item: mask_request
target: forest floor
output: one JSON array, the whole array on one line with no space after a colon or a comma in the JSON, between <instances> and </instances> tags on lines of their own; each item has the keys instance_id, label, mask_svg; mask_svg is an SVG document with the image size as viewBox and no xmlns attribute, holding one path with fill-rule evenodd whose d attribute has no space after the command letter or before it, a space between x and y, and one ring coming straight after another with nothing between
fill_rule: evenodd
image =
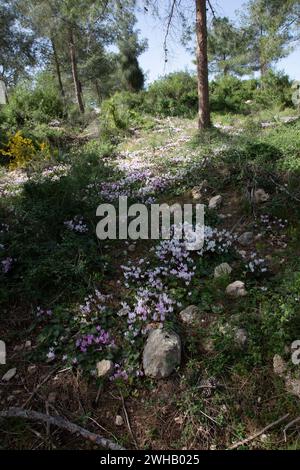
<instances>
[{"instance_id":1,"label":"forest floor","mask_svg":"<svg viewBox=\"0 0 300 470\"><path fill-rule=\"evenodd\" d=\"M241 116L215 118L213 131L197 135L195 120L170 118L155 121L150 129L137 129L114 148L97 156L97 141L90 140L81 153L25 171L1 172L0 183L3 250L11 242L12 270L3 274L3 303L0 319L1 335L7 346L7 365L0 367L0 404L2 410L19 407L66 418L127 448L146 449L227 449L250 437L249 442L236 446L241 449L262 449L299 448L299 432L296 424L284 435L284 427L300 415L300 370L291 363L291 343L300 338L300 265L298 261L300 232L297 215L300 203L298 177L288 165L299 165L300 121L286 112L272 121L260 115L250 122ZM214 196L222 196L221 206L206 211L209 245L203 253L195 253L185 266L168 252L165 258L154 258L162 245L156 241L122 241L98 242L95 233L95 212L100 197L113 202L120 194L149 205L153 202L203 203L207 207ZM13 418L5 421L0 430L0 449L77 449L96 448L93 444L56 427ZM183 350L181 364L169 378L159 380L142 376L141 356L146 336L140 332L153 326L174 329L180 336ZM89 302L89 311L116 340L117 352L103 351L100 360L110 354L115 364L115 380L97 380L93 374L98 351L87 356L74 353L74 336L87 334L87 328L79 314ZM164 282L163 290L172 304L172 310L166 310L166 318L148 317L142 321L135 316L133 324L139 334L134 338L127 319L117 315L125 302L136 315L136 305L151 286L150 277L159 266L159 261L170 276ZM248 294L244 297L232 298L226 295L226 286L235 281L242 281ZM183 324L179 312L190 305L197 305L199 316L193 324ZM215 268L226 261L232 269L230 274L215 279ZM9 381L1 380L3 373L14 368L16 373ZM261 189L267 197L261 201L254 195ZM249 239L242 243L238 237L250 232ZM95 137L95 126L91 126L91 137ZM288 414L281 423L275 422Z\"/></svg>"}]
</instances>

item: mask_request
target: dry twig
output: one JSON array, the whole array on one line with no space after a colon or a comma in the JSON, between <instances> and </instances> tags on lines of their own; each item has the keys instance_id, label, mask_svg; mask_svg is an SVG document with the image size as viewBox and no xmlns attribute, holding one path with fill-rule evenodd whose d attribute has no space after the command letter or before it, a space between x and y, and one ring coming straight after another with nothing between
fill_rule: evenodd
<instances>
[{"instance_id":1,"label":"dry twig","mask_svg":"<svg viewBox=\"0 0 300 470\"><path fill-rule=\"evenodd\" d=\"M22 408L13 407L6 410L0 412L0 418L21 418L36 421L40 421L50 425L56 426L60 428L65 429L72 434L80 435L84 438L106 449L113 450L125 450L124 448L113 442L103 437L93 433L73 423L62 417L55 417L51 416L35 411L22 409Z\"/></svg>"},{"instance_id":2,"label":"dry twig","mask_svg":"<svg viewBox=\"0 0 300 470\"><path fill-rule=\"evenodd\" d=\"M245 439L238 442L228 448L227 450L232 450L249 443L257 438L273 427L274 427L288 418L289 414L287 414L272 423L271 423L261 430Z\"/></svg>"}]
</instances>

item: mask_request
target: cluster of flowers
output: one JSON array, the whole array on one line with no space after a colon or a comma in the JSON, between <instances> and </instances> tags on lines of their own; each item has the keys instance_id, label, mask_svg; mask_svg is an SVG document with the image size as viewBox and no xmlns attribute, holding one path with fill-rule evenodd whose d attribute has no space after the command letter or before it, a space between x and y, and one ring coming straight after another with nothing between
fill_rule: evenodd
<instances>
[{"instance_id":1,"label":"cluster of flowers","mask_svg":"<svg viewBox=\"0 0 300 470\"><path fill-rule=\"evenodd\" d=\"M20 170L14 170L7 173L7 174L0 183L0 197L10 197L15 196L21 193L23 188L24 183L28 182L28 177L24 171Z\"/></svg>"},{"instance_id":2,"label":"cluster of flowers","mask_svg":"<svg viewBox=\"0 0 300 470\"><path fill-rule=\"evenodd\" d=\"M259 258L258 254L255 252L253 253L252 253L250 257L250 261L246 264L246 269L252 273L264 273L268 271L266 260Z\"/></svg>"},{"instance_id":3,"label":"cluster of flowers","mask_svg":"<svg viewBox=\"0 0 300 470\"><path fill-rule=\"evenodd\" d=\"M76 346L82 353L86 353L90 347L95 347L96 345L96 350L101 351L103 348L103 346L114 347L115 343L108 332L101 328L101 326L97 326L96 329L97 333L86 334L79 337L76 341Z\"/></svg>"},{"instance_id":4,"label":"cluster of flowers","mask_svg":"<svg viewBox=\"0 0 300 470\"><path fill-rule=\"evenodd\" d=\"M39 319L40 318L52 317L53 313L54 312L50 309L42 309L39 305L37 308L36 315Z\"/></svg>"},{"instance_id":5,"label":"cluster of flowers","mask_svg":"<svg viewBox=\"0 0 300 470\"><path fill-rule=\"evenodd\" d=\"M143 259L138 260L134 263L129 261L127 265L122 267L126 288L131 284L138 285L135 296L133 307L123 304L124 309L127 314L128 329L134 336L138 335L141 330L143 334L147 329L147 324L152 321L162 323L172 314L175 308L180 306L173 297L168 287L168 283L170 279L175 278L183 282L185 286L189 286L195 274L196 267L195 260L188 249L185 241L172 238L169 240L163 240L155 247L151 249L154 254L154 267L150 267L150 262ZM220 231L209 227L205 227L205 243L201 251L197 252L198 256L202 256L207 252L225 253L229 250L235 240L234 236L225 230Z\"/></svg>"},{"instance_id":6,"label":"cluster of flowers","mask_svg":"<svg viewBox=\"0 0 300 470\"><path fill-rule=\"evenodd\" d=\"M64 222L64 225L70 230L79 233L87 233L88 231L88 226L84 223L83 218L79 216L75 216L74 219L70 220Z\"/></svg>"},{"instance_id":7,"label":"cluster of flowers","mask_svg":"<svg viewBox=\"0 0 300 470\"><path fill-rule=\"evenodd\" d=\"M6 274L12 269L13 261L14 261L13 258L9 257L7 257L7 258L1 261L1 265L2 271L5 275Z\"/></svg>"},{"instance_id":8,"label":"cluster of flowers","mask_svg":"<svg viewBox=\"0 0 300 470\"><path fill-rule=\"evenodd\" d=\"M114 372L110 378L110 381L114 381L120 379L125 381L128 380L128 373L122 368L120 364L116 363L114 365Z\"/></svg>"},{"instance_id":9,"label":"cluster of flowers","mask_svg":"<svg viewBox=\"0 0 300 470\"><path fill-rule=\"evenodd\" d=\"M67 164L59 164L52 167L46 169L42 171L41 176L42 179L48 179L52 181L59 181L63 176L67 176L70 171L71 167L71 165Z\"/></svg>"},{"instance_id":10,"label":"cluster of flowers","mask_svg":"<svg viewBox=\"0 0 300 470\"><path fill-rule=\"evenodd\" d=\"M0 226L0 234L3 233L5 233L9 231L9 225L7 224L1 223Z\"/></svg>"},{"instance_id":11,"label":"cluster of flowers","mask_svg":"<svg viewBox=\"0 0 300 470\"><path fill-rule=\"evenodd\" d=\"M217 228L213 228L209 226L205 226L204 231L204 245L202 249L197 253L200 255L207 253L213 253L220 254L227 253L238 237L225 229L219 230Z\"/></svg>"},{"instance_id":12,"label":"cluster of flowers","mask_svg":"<svg viewBox=\"0 0 300 470\"><path fill-rule=\"evenodd\" d=\"M102 294L97 288L94 293L88 296L84 300L84 304L79 306L79 317L81 323L87 323L89 318L97 319L99 314L103 313L107 308L105 304L112 296Z\"/></svg>"},{"instance_id":13,"label":"cluster of flowers","mask_svg":"<svg viewBox=\"0 0 300 470\"><path fill-rule=\"evenodd\" d=\"M263 215L261 215L260 220L261 224L265 225L266 230L270 231L278 229L284 229L286 228L288 224L288 220L275 217L276 216L273 217L267 214Z\"/></svg>"}]
</instances>

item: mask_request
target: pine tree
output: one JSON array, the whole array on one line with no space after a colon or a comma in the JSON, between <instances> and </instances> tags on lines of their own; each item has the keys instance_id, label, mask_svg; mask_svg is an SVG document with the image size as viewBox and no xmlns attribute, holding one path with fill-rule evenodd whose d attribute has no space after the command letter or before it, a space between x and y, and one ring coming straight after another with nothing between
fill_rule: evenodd
<instances>
[{"instance_id":1,"label":"pine tree","mask_svg":"<svg viewBox=\"0 0 300 470\"><path fill-rule=\"evenodd\" d=\"M119 50L119 60L121 80L124 89L134 92L142 90L144 86L145 79L144 74L139 65L138 58L146 49L147 45L146 41L139 41L139 31L135 30L136 18L133 11L134 3L126 8L120 4L117 17L118 29L118 38L117 43Z\"/></svg>"}]
</instances>

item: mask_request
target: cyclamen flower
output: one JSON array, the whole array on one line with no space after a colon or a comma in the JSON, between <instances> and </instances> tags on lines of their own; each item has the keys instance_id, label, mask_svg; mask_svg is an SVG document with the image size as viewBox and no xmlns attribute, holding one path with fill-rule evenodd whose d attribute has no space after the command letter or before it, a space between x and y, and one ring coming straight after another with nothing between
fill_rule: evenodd
<instances>
[{"instance_id":1,"label":"cyclamen flower","mask_svg":"<svg viewBox=\"0 0 300 470\"><path fill-rule=\"evenodd\" d=\"M55 358L56 357L55 352L53 347L50 347L48 352L47 354L47 358L49 361L53 361Z\"/></svg>"},{"instance_id":2,"label":"cyclamen flower","mask_svg":"<svg viewBox=\"0 0 300 470\"><path fill-rule=\"evenodd\" d=\"M67 221L64 222L64 225L70 230L80 233L84 233L88 232L88 228L86 224L83 223L83 221L82 217L76 216L74 219Z\"/></svg>"},{"instance_id":3,"label":"cyclamen flower","mask_svg":"<svg viewBox=\"0 0 300 470\"><path fill-rule=\"evenodd\" d=\"M9 257L2 261L1 262L2 271L5 275L6 274L12 269L13 259L14 258Z\"/></svg>"},{"instance_id":4,"label":"cyclamen flower","mask_svg":"<svg viewBox=\"0 0 300 470\"><path fill-rule=\"evenodd\" d=\"M39 306L37 307L37 311L36 313L37 317L46 317L46 316L50 317L54 314L53 313L51 309L46 309L48 310L43 309Z\"/></svg>"},{"instance_id":5,"label":"cyclamen flower","mask_svg":"<svg viewBox=\"0 0 300 470\"><path fill-rule=\"evenodd\" d=\"M114 340L110 337L109 333L104 330L99 326L96 327L97 333L95 334L88 334L84 335L76 340L76 347L79 348L82 353L86 353L91 346L97 346L97 350L102 350L103 346L107 346L111 347L115 346Z\"/></svg>"}]
</instances>

